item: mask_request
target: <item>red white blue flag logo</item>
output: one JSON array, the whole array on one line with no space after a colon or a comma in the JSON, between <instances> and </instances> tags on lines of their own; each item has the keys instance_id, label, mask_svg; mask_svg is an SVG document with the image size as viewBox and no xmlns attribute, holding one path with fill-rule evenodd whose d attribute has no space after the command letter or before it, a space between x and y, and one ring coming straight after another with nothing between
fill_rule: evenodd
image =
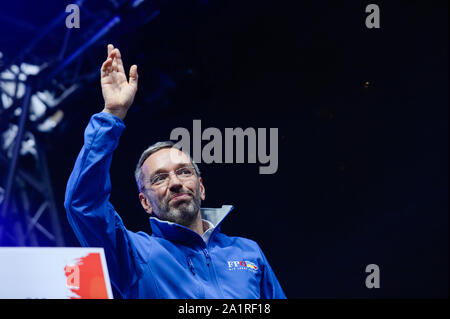
<instances>
[{"instance_id":1,"label":"red white blue flag logo","mask_svg":"<svg viewBox=\"0 0 450 319\"><path fill-rule=\"evenodd\" d=\"M246 260L238 260L230 261L231 260L227 261L228 265L228 270L232 271L237 270L244 270L257 271L258 269L258 267L256 263Z\"/></svg>"}]
</instances>

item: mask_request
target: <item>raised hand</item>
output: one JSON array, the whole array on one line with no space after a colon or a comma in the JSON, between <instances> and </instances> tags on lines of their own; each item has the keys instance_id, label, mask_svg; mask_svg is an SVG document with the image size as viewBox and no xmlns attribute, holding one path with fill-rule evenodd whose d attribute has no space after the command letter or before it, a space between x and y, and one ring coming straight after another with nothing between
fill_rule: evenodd
<instances>
[{"instance_id":1,"label":"raised hand","mask_svg":"<svg viewBox=\"0 0 450 319\"><path fill-rule=\"evenodd\" d=\"M107 60L103 64L101 68L101 84L103 97L105 102L105 106L102 112L108 112L122 119L123 120L134 99L137 89L138 75L137 73L137 65L132 65L129 72L129 81L127 81L119 49L115 48L112 44L108 44L107 48L108 54Z\"/></svg>"}]
</instances>

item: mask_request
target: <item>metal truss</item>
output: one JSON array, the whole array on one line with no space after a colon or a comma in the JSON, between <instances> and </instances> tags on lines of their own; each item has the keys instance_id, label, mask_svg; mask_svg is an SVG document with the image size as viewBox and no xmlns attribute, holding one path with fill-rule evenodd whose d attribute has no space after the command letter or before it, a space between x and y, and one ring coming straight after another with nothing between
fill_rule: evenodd
<instances>
[{"instance_id":1,"label":"metal truss","mask_svg":"<svg viewBox=\"0 0 450 319\"><path fill-rule=\"evenodd\" d=\"M35 145L36 152L33 157L32 170L18 167L23 162L20 157L21 145L18 141L23 141L31 96L31 88L27 86L21 107L22 112L16 137L16 141L12 150L11 160L8 159L8 155L0 154L0 166L7 169L6 182L2 199L0 214L0 244L4 246L64 246L64 240L59 222L59 217L53 194L45 153L41 145Z\"/></svg>"},{"instance_id":2,"label":"metal truss","mask_svg":"<svg viewBox=\"0 0 450 319\"><path fill-rule=\"evenodd\" d=\"M99 72L98 58L94 56L97 51L91 48L105 44L100 40L120 23L132 20L135 27L147 23L159 14L156 1L130 0L83 1L76 2L83 18L80 29L70 29L65 26L65 19L69 13L63 12L46 26L16 57L0 57L0 246L64 246L64 238L54 197L43 143L39 137L43 134L51 134L52 130L64 118L63 102L72 94L94 80L98 80Z\"/></svg>"}]
</instances>

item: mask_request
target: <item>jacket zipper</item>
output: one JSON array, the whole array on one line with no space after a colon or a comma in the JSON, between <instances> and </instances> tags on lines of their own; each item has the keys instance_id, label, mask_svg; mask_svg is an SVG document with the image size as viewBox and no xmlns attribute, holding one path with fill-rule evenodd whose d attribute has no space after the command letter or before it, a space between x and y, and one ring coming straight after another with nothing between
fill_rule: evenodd
<instances>
[{"instance_id":1,"label":"jacket zipper","mask_svg":"<svg viewBox=\"0 0 450 319\"><path fill-rule=\"evenodd\" d=\"M189 256L188 258L188 265L193 275L195 276L195 271L193 263L191 258Z\"/></svg>"},{"instance_id":2,"label":"jacket zipper","mask_svg":"<svg viewBox=\"0 0 450 319\"><path fill-rule=\"evenodd\" d=\"M207 265L209 268L210 264L210 256L207 250L208 249L203 249L204 254L205 254Z\"/></svg>"},{"instance_id":3,"label":"jacket zipper","mask_svg":"<svg viewBox=\"0 0 450 319\"><path fill-rule=\"evenodd\" d=\"M220 295L221 295L223 299L224 297L222 290L219 285L213 265L210 268L211 259L210 255L206 247L203 249L202 249L204 254L205 254L207 265L209 269L210 275L215 285L218 290Z\"/></svg>"}]
</instances>

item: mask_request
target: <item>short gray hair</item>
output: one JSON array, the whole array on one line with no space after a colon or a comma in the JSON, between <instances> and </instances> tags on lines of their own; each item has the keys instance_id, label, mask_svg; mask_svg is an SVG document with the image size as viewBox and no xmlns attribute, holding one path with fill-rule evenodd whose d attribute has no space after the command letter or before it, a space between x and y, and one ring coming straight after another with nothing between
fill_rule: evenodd
<instances>
[{"instance_id":1,"label":"short gray hair","mask_svg":"<svg viewBox=\"0 0 450 319\"><path fill-rule=\"evenodd\" d=\"M153 154L162 149L169 148L174 148L175 144L171 141L164 141L155 143L147 148L141 155L135 170L135 179L140 193L144 189L143 185L144 181L143 182L144 177L142 172L142 168L143 164L148 157ZM185 152L184 153L188 156L195 169L197 175L200 176L200 171L197 165L193 160L189 154Z\"/></svg>"}]
</instances>

